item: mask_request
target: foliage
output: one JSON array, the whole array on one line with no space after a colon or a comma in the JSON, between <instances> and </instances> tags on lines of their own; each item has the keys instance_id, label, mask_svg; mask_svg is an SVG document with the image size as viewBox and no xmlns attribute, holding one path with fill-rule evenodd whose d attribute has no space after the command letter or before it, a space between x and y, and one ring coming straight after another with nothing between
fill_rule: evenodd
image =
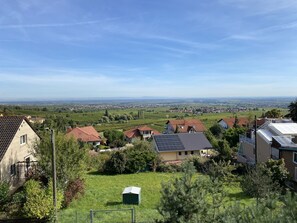
<instances>
[{"instance_id":1,"label":"foliage","mask_svg":"<svg viewBox=\"0 0 297 223\"><path fill-rule=\"evenodd\" d=\"M202 178L194 179L195 167L189 162L185 162L184 168L184 172L182 176L174 180L167 183L162 183L161 198L160 203L158 207L159 212L163 218L162 222L167 223L192 222L196 222L197 214L204 215L207 211L207 207L205 203L205 197L207 192L204 185L206 182L200 179Z\"/></svg>"},{"instance_id":2,"label":"foliage","mask_svg":"<svg viewBox=\"0 0 297 223\"><path fill-rule=\"evenodd\" d=\"M243 192L250 196L254 197L257 199L257 203L258 202L260 198L264 198L269 196L272 193L276 193L279 189L277 184L273 182L272 177L266 170L266 168L264 164L257 164L256 166L251 168L243 178L242 182L241 180L241 185Z\"/></svg>"},{"instance_id":3,"label":"foliage","mask_svg":"<svg viewBox=\"0 0 297 223\"><path fill-rule=\"evenodd\" d=\"M239 126L239 120L236 114L235 116L235 120L234 121L233 128L238 128Z\"/></svg>"},{"instance_id":4,"label":"foliage","mask_svg":"<svg viewBox=\"0 0 297 223\"><path fill-rule=\"evenodd\" d=\"M207 131L204 133L207 138L211 144L214 149L216 149L220 146L218 146L218 141L214 136L211 131L207 130L209 131Z\"/></svg>"},{"instance_id":5,"label":"foliage","mask_svg":"<svg viewBox=\"0 0 297 223\"><path fill-rule=\"evenodd\" d=\"M209 128L210 132L215 136L218 138L221 138L224 132L224 130L222 126L217 123L214 124L214 125Z\"/></svg>"},{"instance_id":6,"label":"foliage","mask_svg":"<svg viewBox=\"0 0 297 223\"><path fill-rule=\"evenodd\" d=\"M101 173L103 172L103 168L105 163L109 158L110 160L111 152L103 152L101 153L93 151L90 151L87 156L87 170L97 170Z\"/></svg>"},{"instance_id":7,"label":"foliage","mask_svg":"<svg viewBox=\"0 0 297 223\"><path fill-rule=\"evenodd\" d=\"M218 180L222 182L230 182L234 177L232 173L232 172L235 168L231 163L230 161L225 161L221 160L218 162L213 161L215 160L211 160L207 173L210 178L211 181L214 182L217 180Z\"/></svg>"},{"instance_id":8,"label":"foliage","mask_svg":"<svg viewBox=\"0 0 297 223\"><path fill-rule=\"evenodd\" d=\"M122 146L123 146L124 136L123 132L115 130L105 130L103 134L104 136L107 140L106 144L114 147L116 147L120 144Z\"/></svg>"},{"instance_id":9,"label":"foliage","mask_svg":"<svg viewBox=\"0 0 297 223\"><path fill-rule=\"evenodd\" d=\"M159 172L171 173L180 172L182 171L182 168L180 164L175 164L171 163L173 164L167 163L160 163L157 168L156 171Z\"/></svg>"},{"instance_id":10,"label":"foliage","mask_svg":"<svg viewBox=\"0 0 297 223\"><path fill-rule=\"evenodd\" d=\"M0 211L6 203L10 200L9 189L9 184L10 183L6 182L2 181L4 182L0 182Z\"/></svg>"},{"instance_id":11,"label":"foliage","mask_svg":"<svg viewBox=\"0 0 297 223\"><path fill-rule=\"evenodd\" d=\"M111 156L105 163L103 167L103 172L106 174L121 174L125 171L127 160L126 155L124 152L120 151L115 151Z\"/></svg>"},{"instance_id":12,"label":"foliage","mask_svg":"<svg viewBox=\"0 0 297 223\"><path fill-rule=\"evenodd\" d=\"M282 116L281 111L282 110L277 109L273 109L271 110L270 110L265 113L263 119L264 117L271 118L280 118Z\"/></svg>"},{"instance_id":13,"label":"foliage","mask_svg":"<svg viewBox=\"0 0 297 223\"><path fill-rule=\"evenodd\" d=\"M52 193L52 191L49 187L43 188L39 182L32 180L30 180L26 182L25 187L26 201L24 205L24 213L27 217L31 217L41 219L46 218L50 218L53 213L54 209ZM57 197L57 209L60 209L62 203L63 197L62 193L58 190Z\"/></svg>"},{"instance_id":14,"label":"foliage","mask_svg":"<svg viewBox=\"0 0 297 223\"><path fill-rule=\"evenodd\" d=\"M153 148L152 144L146 141L137 141L133 144L133 148L128 148L124 151L126 155L127 159L126 167L125 172L129 173L133 173L146 170L156 170L157 165L159 161L159 159L158 155L154 149Z\"/></svg>"},{"instance_id":15,"label":"foliage","mask_svg":"<svg viewBox=\"0 0 297 223\"><path fill-rule=\"evenodd\" d=\"M86 160L86 151L84 148L80 148L78 142L73 138L69 138L65 137L62 133L58 133L55 138L56 160L56 164L57 182L64 188L69 180L75 179L79 177L85 168ZM52 173L52 150L51 141L49 136L44 136L42 140L36 143L35 148L36 156L39 160L39 164L44 174L46 175L49 179Z\"/></svg>"},{"instance_id":16,"label":"foliage","mask_svg":"<svg viewBox=\"0 0 297 223\"><path fill-rule=\"evenodd\" d=\"M116 148L125 146L126 142L125 144L125 141L118 139L115 140L108 145L112 148Z\"/></svg>"},{"instance_id":17,"label":"foliage","mask_svg":"<svg viewBox=\"0 0 297 223\"><path fill-rule=\"evenodd\" d=\"M284 188L286 187L285 183L288 179L289 175L289 173L285 166L285 162L284 159L276 160L269 159L265 164L267 174L272 177L273 182Z\"/></svg>"},{"instance_id":18,"label":"foliage","mask_svg":"<svg viewBox=\"0 0 297 223\"><path fill-rule=\"evenodd\" d=\"M14 216L12 217L22 216L23 214L23 208L24 204L26 201L26 195L24 191L25 190L20 190L12 195L12 198L10 202L9 202L3 207L8 216ZM22 189L21 187L20 189Z\"/></svg>"},{"instance_id":19,"label":"foliage","mask_svg":"<svg viewBox=\"0 0 297 223\"><path fill-rule=\"evenodd\" d=\"M231 148L232 147L236 147L239 141L239 136L240 134L244 134L246 130L246 129L242 127L238 127L236 128L230 128L223 133L223 139L227 140Z\"/></svg>"},{"instance_id":20,"label":"foliage","mask_svg":"<svg viewBox=\"0 0 297 223\"><path fill-rule=\"evenodd\" d=\"M198 172L205 173L207 172L208 165L210 160L208 159L210 158L199 156L201 155L194 155L189 157L188 157L186 161L189 162L191 162L194 166Z\"/></svg>"},{"instance_id":21,"label":"foliage","mask_svg":"<svg viewBox=\"0 0 297 223\"><path fill-rule=\"evenodd\" d=\"M85 188L84 180L77 178L77 179L69 181L67 185L66 189L64 193L64 206L69 206L73 199L77 199L79 196L84 194Z\"/></svg>"},{"instance_id":22,"label":"foliage","mask_svg":"<svg viewBox=\"0 0 297 223\"><path fill-rule=\"evenodd\" d=\"M293 102L292 101L288 107L289 109L289 117L291 117L294 122L297 122L297 99Z\"/></svg>"},{"instance_id":23,"label":"foliage","mask_svg":"<svg viewBox=\"0 0 297 223\"><path fill-rule=\"evenodd\" d=\"M218 141L218 151L219 153L218 158L221 160L232 160L234 153L232 149L230 148L229 143L225 140L222 140Z\"/></svg>"}]
</instances>

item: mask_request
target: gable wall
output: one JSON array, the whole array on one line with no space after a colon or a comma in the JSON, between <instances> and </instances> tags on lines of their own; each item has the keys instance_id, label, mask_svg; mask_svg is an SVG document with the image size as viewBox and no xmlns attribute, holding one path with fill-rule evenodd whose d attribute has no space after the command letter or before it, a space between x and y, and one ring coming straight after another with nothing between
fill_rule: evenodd
<instances>
[{"instance_id":1,"label":"gable wall","mask_svg":"<svg viewBox=\"0 0 297 223\"><path fill-rule=\"evenodd\" d=\"M25 161L25 159L29 156L31 161L36 161L36 159L32 154L34 142L39 139L39 138L32 128L31 128L25 120L23 120L23 121L15 135L1 162L0 163L0 180L11 182L15 180L16 176L11 176L10 173L10 166L17 163L19 161ZM27 134L27 143L21 145L20 142L20 136Z\"/></svg>"}]
</instances>

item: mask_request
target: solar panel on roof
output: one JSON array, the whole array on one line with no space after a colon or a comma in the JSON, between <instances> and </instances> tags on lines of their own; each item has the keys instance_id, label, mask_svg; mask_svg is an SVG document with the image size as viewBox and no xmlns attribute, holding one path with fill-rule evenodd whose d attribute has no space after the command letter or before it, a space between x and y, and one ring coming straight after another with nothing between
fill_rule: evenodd
<instances>
[{"instance_id":1,"label":"solar panel on roof","mask_svg":"<svg viewBox=\"0 0 297 223\"><path fill-rule=\"evenodd\" d=\"M160 135L158 136L154 136L155 141L157 145L159 151L171 151L180 150L184 150L184 147L181 141L177 135Z\"/></svg>"}]
</instances>

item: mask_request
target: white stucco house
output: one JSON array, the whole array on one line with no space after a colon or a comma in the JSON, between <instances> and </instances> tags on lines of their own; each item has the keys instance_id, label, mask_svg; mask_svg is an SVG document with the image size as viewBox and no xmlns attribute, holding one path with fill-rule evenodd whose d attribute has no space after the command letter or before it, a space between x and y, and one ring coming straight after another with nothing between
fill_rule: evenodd
<instances>
[{"instance_id":1,"label":"white stucco house","mask_svg":"<svg viewBox=\"0 0 297 223\"><path fill-rule=\"evenodd\" d=\"M36 161L36 159L33 154L33 147L35 142L40 139L40 138L33 128L30 123L25 117L19 116L4 116L0 118L0 181L5 181L10 183L11 187L16 187L22 184L32 169L32 167Z\"/></svg>"}]
</instances>

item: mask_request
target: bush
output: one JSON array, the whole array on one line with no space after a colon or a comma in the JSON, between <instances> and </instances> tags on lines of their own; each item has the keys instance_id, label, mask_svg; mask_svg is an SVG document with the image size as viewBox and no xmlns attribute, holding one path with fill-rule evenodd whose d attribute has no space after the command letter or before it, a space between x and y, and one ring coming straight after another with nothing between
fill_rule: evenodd
<instances>
[{"instance_id":1,"label":"bush","mask_svg":"<svg viewBox=\"0 0 297 223\"><path fill-rule=\"evenodd\" d=\"M204 173L206 172L208 168L209 162L210 161L209 158L205 157L203 157L198 155L196 156L191 156L185 161L192 162L195 168L198 172Z\"/></svg>"},{"instance_id":2,"label":"bush","mask_svg":"<svg viewBox=\"0 0 297 223\"><path fill-rule=\"evenodd\" d=\"M103 167L105 163L111 156L111 152L109 152L99 153L94 151L90 151L87 156L87 170L98 170L99 172L103 172Z\"/></svg>"},{"instance_id":3,"label":"bush","mask_svg":"<svg viewBox=\"0 0 297 223\"><path fill-rule=\"evenodd\" d=\"M18 188L21 190L12 195L12 197L11 201L4 206L5 212L8 216L14 216L12 217L22 216L23 214L23 208L24 204L26 201L26 195L24 189L25 188Z\"/></svg>"},{"instance_id":4,"label":"bush","mask_svg":"<svg viewBox=\"0 0 297 223\"><path fill-rule=\"evenodd\" d=\"M129 148L124 151L126 155L127 159L127 162L125 172L128 173L135 173L140 171L151 170L155 170L158 162L159 162L159 158L158 155L154 149L153 150L152 144L146 141L138 141L134 143L132 148Z\"/></svg>"},{"instance_id":5,"label":"bush","mask_svg":"<svg viewBox=\"0 0 297 223\"><path fill-rule=\"evenodd\" d=\"M2 210L4 204L5 205L10 200L9 189L9 184L6 182L0 182L0 210Z\"/></svg>"},{"instance_id":6,"label":"bush","mask_svg":"<svg viewBox=\"0 0 297 223\"><path fill-rule=\"evenodd\" d=\"M181 172L182 170L182 168L180 164L170 164L162 163L160 164L159 164L157 168L157 172L163 172L170 173Z\"/></svg>"},{"instance_id":7,"label":"bush","mask_svg":"<svg viewBox=\"0 0 297 223\"><path fill-rule=\"evenodd\" d=\"M117 151L111 155L110 159L108 159L105 163L103 167L103 173L108 174L121 174L125 171L126 165L127 160L126 157L125 153L121 151Z\"/></svg>"},{"instance_id":8,"label":"bush","mask_svg":"<svg viewBox=\"0 0 297 223\"><path fill-rule=\"evenodd\" d=\"M30 180L26 182L25 187L26 201L23 208L24 214L28 217L36 218L41 219L49 218L52 216L54 209L52 197L52 191L50 187L47 187L43 188L39 182L34 180ZM61 192L57 191L57 209L61 208L62 201L63 196Z\"/></svg>"},{"instance_id":9,"label":"bush","mask_svg":"<svg viewBox=\"0 0 297 223\"><path fill-rule=\"evenodd\" d=\"M73 180L69 182L64 193L64 206L67 207L68 207L71 202L75 199L79 198L79 196L84 194L85 189L85 185L84 180L83 180L79 178L74 180Z\"/></svg>"}]
</instances>

